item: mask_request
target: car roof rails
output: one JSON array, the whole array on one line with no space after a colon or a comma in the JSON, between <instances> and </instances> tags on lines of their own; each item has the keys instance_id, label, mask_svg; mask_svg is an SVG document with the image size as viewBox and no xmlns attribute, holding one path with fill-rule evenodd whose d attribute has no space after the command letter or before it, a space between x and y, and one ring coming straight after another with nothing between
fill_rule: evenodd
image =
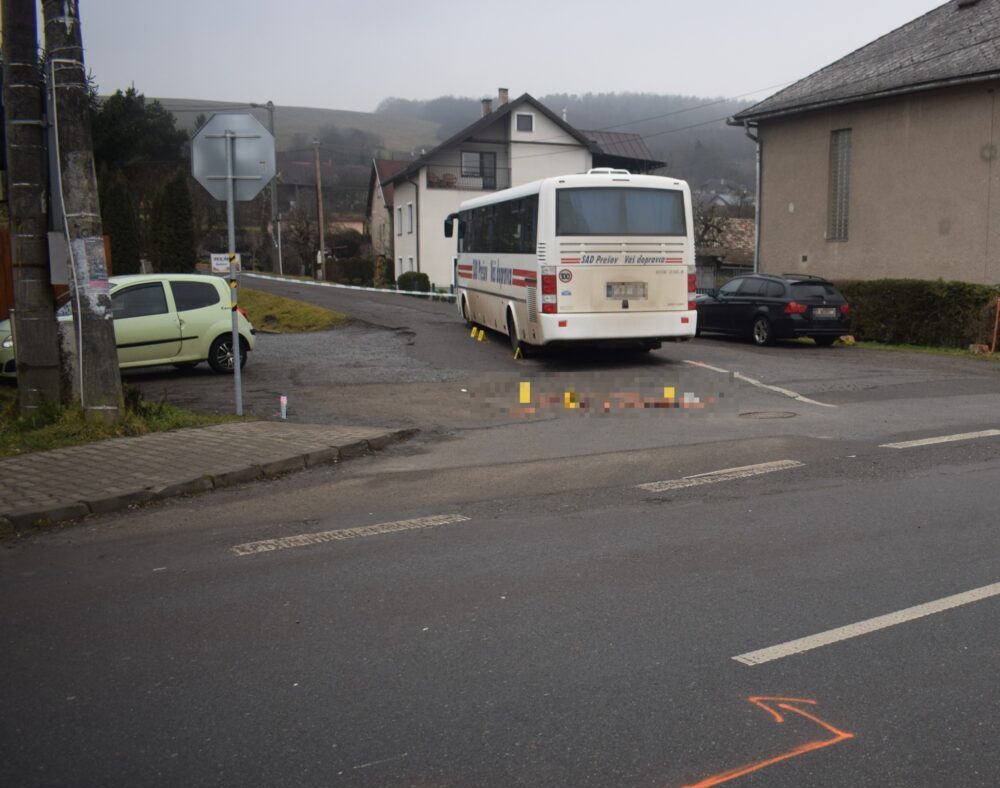
<instances>
[{"instance_id":1,"label":"car roof rails","mask_svg":"<svg viewBox=\"0 0 1000 788\"><path fill-rule=\"evenodd\" d=\"M785 277L790 278L811 279L816 280L827 281L826 277L817 275L789 272L780 274Z\"/></svg>"}]
</instances>

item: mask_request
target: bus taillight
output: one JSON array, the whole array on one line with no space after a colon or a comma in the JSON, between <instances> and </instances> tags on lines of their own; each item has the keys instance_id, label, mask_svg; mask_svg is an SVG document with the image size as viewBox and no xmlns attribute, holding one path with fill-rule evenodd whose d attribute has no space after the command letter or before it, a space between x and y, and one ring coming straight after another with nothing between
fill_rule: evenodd
<instances>
[{"instance_id":1,"label":"bus taillight","mask_svg":"<svg viewBox=\"0 0 1000 788\"><path fill-rule=\"evenodd\" d=\"M696 279L696 274L688 274L688 301L687 310L696 310L695 294L697 288Z\"/></svg>"},{"instance_id":2,"label":"bus taillight","mask_svg":"<svg viewBox=\"0 0 1000 788\"><path fill-rule=\"evenodd\" d=\"M557 296L557 285L555 271L555 267L549 266L544 266L541 270L542 312L546 314L553 314L558 313Z\"/></svg>"}]
</instances>

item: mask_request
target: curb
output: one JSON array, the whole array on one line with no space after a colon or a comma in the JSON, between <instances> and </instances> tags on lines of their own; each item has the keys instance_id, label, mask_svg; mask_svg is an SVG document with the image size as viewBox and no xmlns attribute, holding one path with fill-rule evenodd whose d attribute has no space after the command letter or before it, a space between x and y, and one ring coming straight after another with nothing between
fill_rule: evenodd
<instances>
[{"instance_id":1,"label":"curb","mask_svg":"<svg viewBox=\"0 0 1000 788\"><path fill-rule=\"evenodd\" d=\"M130 490L106 496L76 501L63 501L47 507L17 509L0 514L0 538L15 536L22 531L66 521L77 520L92 514L106 514L183 495L191 495L291 473L325 464L331 464L372 454L392 444L407 440L420 432L415 429L404 429L334 447L298 454L263 464L254 464L215 475L208 475L163 485Z\"/></svg>"}]
</instances>

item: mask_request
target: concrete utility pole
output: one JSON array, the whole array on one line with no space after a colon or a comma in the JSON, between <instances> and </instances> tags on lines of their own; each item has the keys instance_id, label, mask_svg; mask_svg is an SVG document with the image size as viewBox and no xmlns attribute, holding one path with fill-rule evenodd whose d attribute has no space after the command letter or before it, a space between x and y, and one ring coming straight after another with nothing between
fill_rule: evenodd
<instances>
[{"instance_id":1,"label":"concrete utility pole","mask_svg":"<svg viewBox=\"0 0 1000 788\"><path fill-rule=\"evenodd\" d=\"M282 249L280 239L281 235L280 224L281 220L277 210L277 172L269 185L271 208L271 216L272 238L277 249L278 261L277 273L283 274ZM269 115L269 130L274 138L274 113L275 107L273 101L269 100L266 104L250 103L251 108L261 108L266 109Z\"/></svg>"},{"instance_id":2,"label":"concrete utility pole","mask_svg":"<svg viewBox=\"0 0 1000 788\"><path fill-rule=\"evenodd\" d=\"M323 204L321 170L319 152L320 143L318 139L313 142L314 148L317 200L320 254L320 267L319 271L321 280L326 282L326 260L325 237L325 226Z\"/></svg>"},{"instance_id":3,"label":"concrete utility pole","mask_svg":"<svg viewBox=\"0 0 1000 788\"><path fill-rule=\"evenodd\" d=\"M61 193L65 215L64 226L70 253L70 279L77 344L78 387L81 404L88 416L97 416L109 421L117 419L123 405L99 204L89 119L88 95L78 3L64 0L43 0L46 46L49 57L49 69L58 164L54 180Z\"/></svg>"},{"instance_id":4,"label":"concrete utility pole","mask_svg":"<svg viewBox=\"0 0 1000 788\"><path fill-rule=\"evenodd\" d=\"M36 414L46 401L57 405L61 400L61 374L58 331L51 286L47 240L45 131L42 119L44 100L37 42L37 21L35 0L2 0L3 39L3 85L15 306L13 315L20 412L27 417Z\"/></svg>"}]
</instances>

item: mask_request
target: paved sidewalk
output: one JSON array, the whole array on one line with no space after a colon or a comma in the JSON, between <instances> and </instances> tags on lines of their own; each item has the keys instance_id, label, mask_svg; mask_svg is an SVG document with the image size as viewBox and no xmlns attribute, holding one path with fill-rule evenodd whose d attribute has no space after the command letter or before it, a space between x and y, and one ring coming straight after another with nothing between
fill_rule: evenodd
<instances>
[{"instance_id":1,"label":"paved sidewalk","mask_svg":"<svg viewBox=\"0 0 1000 788\"><path fill-rule=\"evenodd\" d=\"M414 431L298 424L262 421L218 425L112 440L0 459L0 535L43 521L53 522L123 509L134 504L213 489L361 455L410 436Z\"/></svg>"}]
</instances>

